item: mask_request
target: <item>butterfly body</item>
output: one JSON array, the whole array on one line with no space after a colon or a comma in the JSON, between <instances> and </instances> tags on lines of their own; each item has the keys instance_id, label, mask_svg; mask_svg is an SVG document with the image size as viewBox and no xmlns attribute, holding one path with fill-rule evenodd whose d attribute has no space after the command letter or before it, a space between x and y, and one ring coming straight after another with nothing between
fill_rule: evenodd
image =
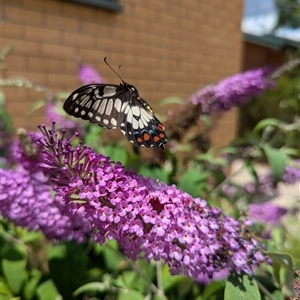
<instances>
[{"instance_id":1,"label":"butterfly body","mask_svg":"<svg viewBox=\"0 0 300 300\"><path fill-rule=\"evenodd\" d=\"M153 110L147 102L139 97L138 90L133 86L123 81L119 85L107 84L91 84L81 87L73 92L66 100L63 107L66 112L71 115L97 124L108 129L112 129L119 128L128 140L138 146L153 147L159 149L164 149L164 145L167 141L167 137L164 131L164 127L154 114Z\"/></svg>"}]
</instances>

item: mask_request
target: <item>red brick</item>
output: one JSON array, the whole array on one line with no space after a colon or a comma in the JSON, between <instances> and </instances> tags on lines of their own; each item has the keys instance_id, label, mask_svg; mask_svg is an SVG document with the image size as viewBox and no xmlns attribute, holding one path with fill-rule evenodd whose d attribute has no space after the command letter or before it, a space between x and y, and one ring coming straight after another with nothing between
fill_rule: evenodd
<instances>
[{"instance_id":1,"label":"red brick","mask_svg":"<svg viewBox=\"0 0 300 300\"><path fill-rule=\"evenodd\" d=\"M82 61L98 70L107 82L116 83L120 81L103 62L103 57L107 56L111 65L118 71L118 65L122 63L122 73L125 80L135 85L140 91L142 96L155 106L162 98L171 95L178 95L187 98L200 87L216 82L222 78L240 71L242 58L242 38L240 27L242 4L239 0L228 1L214 0L209 2L186 0L182 6L181 1L175 0L169 3L157 0L140 3L132 0L123 0L124 11L120 13L114 13L84 5L75 4L68 1L52 0L47 1L31 0L10 1L3 0L3 15L2 44L16 44L15 52L7 60L8 69L3 76L22 75L42 85L48 86L53 91L72 90L78 87L76 56L81 56ZM16 115L17 122L31 126L41 118L42 111L38 111L29 119L22 115L23 108L40 96L34 92L8 93L13 99L10 105ZM220 120L220 125L214 135L223 134L214 141L223 142L234 132L235 122L234 118ZM231 134L223 133L225 127ZM263 61L260 57L256 62Z\"/></svg>"},{"instance_id":2,"label":"red brick","mask_svg":"<svg viewBox=\"0 0 300 300\"><path fill-rule=\"evenodd\" d=\"M23 33L23 25L21 25L17 23L5 22L4 20L1 25L1 36L4 37L10 38L14 38L18 39L22 37Z\"/></svg>"},{"instance_id":3,"label":"red brick","mask_svg":"<svg viewBox=\"0 0 300 300\"><path fill-rule=\"evenodd\" d=\"M40 25L44 24L44 14L42 11L34 10L29 10L23 7L19 6L10 6L9 4L5 4L4 7L4 20L8 22L18 23L23 24L29 24Z\"/></svg>"},{"instance_id":4,"label":"red brick","mask_svg":"<svg viewBox=\"0 0 300 300\"><path fill-rule=\"evenodd\" d=\"M63 34L62 32L57 30L52 30L44 27L30 26L26 25L24 26L25 32L25 36L26 40L31 41L38 41L43 42L46 38L48 42L53 43L61 43L63 40Z\"/></svg>"}]
</instances>

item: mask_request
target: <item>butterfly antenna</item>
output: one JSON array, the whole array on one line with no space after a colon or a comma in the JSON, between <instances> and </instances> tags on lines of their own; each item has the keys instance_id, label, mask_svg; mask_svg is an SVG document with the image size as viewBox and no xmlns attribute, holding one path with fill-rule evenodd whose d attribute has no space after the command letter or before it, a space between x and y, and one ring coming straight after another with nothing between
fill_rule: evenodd
<instances>
[{"instance_id":1,"label":"butterfly antenna","mask_svg":"<svg viewBox=\"0 0 300 300\"><path fill-rule=\"evenodd\" d=\"M107 57L105 57L104 60L105 64L120 78L123 83L124 83L124 81L122 77L109 65L107 61ZM122 66L119 66L119 70L120 68Z\"/></svg>"}]
</instances>

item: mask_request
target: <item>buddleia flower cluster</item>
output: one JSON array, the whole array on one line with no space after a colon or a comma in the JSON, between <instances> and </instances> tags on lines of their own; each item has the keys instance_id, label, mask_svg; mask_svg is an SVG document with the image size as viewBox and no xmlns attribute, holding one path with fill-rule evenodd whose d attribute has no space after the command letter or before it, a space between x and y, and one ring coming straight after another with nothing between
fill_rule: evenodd
<instances>
[{"instance_id":1,"label":"buddleia flower cluster","mask_svg":"<svg viewBox=\"0 0 300 300\"><path fill-rule=\"evenodd\" d=\"M91 67L87 65L79 63L78 72L78 77L82 84L85 85L91 84L94 83L104 83L104 81L100 74L99 75L98 71Z\"/></svg>"},{"instance_id":2,"label":"buddleia flower cluster","mask_svg":"<svg viewBox=\"0 0 300 300\"><path fill-rule=\"evenodd\" d=\"M43 232L47 238L51 239L84 241L86 236L91 230L88 224L79 213L70 215L67 207L56 201L53 196L53 191L51 185L49 185L49 175L43 172L38 164L42 161L41 151L42 147L36 141L41 138L41 134L33 133L26 135L22 132L19 140L14 143L11 152L10 164L15 164L15 169L0 169L0 187L1 191L0 202L0 211L1 215L13 221L16 225L26 227L32 230L39 230Z\"/></svg>"},{"instance_id":3,"label":"buddleia flower cluster","mask_svg":"<svg viewBox=\"0 0 300 300\"><path fill-rule=\"evenodd\" d=\"M13 220L18 218L18 214L11 211L27 203L28 213L26 220L24 210L23 226L29 225L33 228L38 219L32 216L31 211L41 212L39 206L44 205L42 209L49 217L44 219L45 225L54 226L59 219L58 215L67 216L65 229L75 236L75 230L101 244L108 240L113 239L117 241L126 255L133 260L140 258L165 262L169 267L172 275L182 273L197 280L203 280L203 276L211 278L218 274L231 271L252 273L252 266L268 261L263 248L255 237L250 234L242 223L223 214L219 208L209 207L204 199L191 197L189 194L177 189L175 185L170 186L156 180L143 177L131 171L127 171L119 162L111 162L110 158L96 153L90 148L80 143L73 145L76 135L70 138L65 138L65 131L57 131L54 126L48 130L43 124L40 128L43 137L32 141L38 151L35 164L22 161L26 155L22 154L20 159L30 178L41 171L48 181L41 180L42 185L51 183L52 197L26 190L23 186L31 184L28 178L26 183L21 179L25 176L16 170L5 173L1 180L1 189L8 188L7 184L15 180L14 189L1 196L0 212ZM49 212L51 206L54 212L52 220ZM61 210L53 209L53 205ZM61 238L66 238L62 233ZM39 229L44 230L40 225Z\"/></svg>"},{"instance_id":4,"label":"buddleia flower cluster","mask_svg":"<svg viewBox=\"0 0 300 300\"><path fill-rule=\"evenodd\" d=\"M261 95L264 90L274 88L275 84L275 80L269 78L273 71L273 69L265 67L240 73L222 80L215 85L211 85L199 90L198 92L191 97L191 102L195 105L201 104L203 113L223 112L228 110L235 106L240 106L244 104L252 97Z\"/></svg>"},{"instance_id":5,"label":"buddleia flower cluster","mask_svg":"<svg viewBox=\"0 0 300 300\"><path fill-rule=\"evenodd\" d=\"M249 219L253 221L270 224L271 225L277 225L279 224L282 217L287 214L288 210L286 208L273 204L270 202L266 202L264 203L254 203L249 205Z\"/></svg>"}]
</instances>

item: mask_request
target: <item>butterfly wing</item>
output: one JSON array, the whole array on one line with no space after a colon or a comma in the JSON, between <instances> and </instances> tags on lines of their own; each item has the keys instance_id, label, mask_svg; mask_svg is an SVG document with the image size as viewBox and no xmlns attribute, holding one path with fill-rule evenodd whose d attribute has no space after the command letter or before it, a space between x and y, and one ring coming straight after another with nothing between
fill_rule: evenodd
<instances>
[{"instance_id":1,"label":"butterfly wing","mask_svg":"<svg viewBox=\"0 0 300 300\"><path fill-rule=\"evenodd\" d=\"M83 86L73 92L66 100L63 106L64 110L69 114L75 117L84 119L103 127L110 129L121 127L120 126L124 118L124 112L129 103L130 98L126 97L127 90L123 86L102 84L88 84L90 85Z\"/></svg>"},{"instance_id":2,"label":"butterfly wing","mask_svg":"<svg viewBox=\"0 0 300 300\"><path fill-rule=\"evenodd\" d=\"M125 108L125 112L123 121L121 124L120 128L123 133L128 140L138 146L153 147L157 149L164 149L164 145L168 140L166 135L164 131L164 127L161 123L156 117L152 109L148 103L144 100L139 98L133 98L130 105Z\"/></svg>"},{"instance_id":3,"label":"butterfly wing","mask_svg":"<svg viewBox=\"0 0 300 300\"><path fill-rule=\"evenodd\" d=\"M153 110L146 101L138 97L137 91L133 86L123 83L123 85L93 84L83 86L73 92L66 100L63 106L64 110L69 114L75 117L81 118L97 124L108 129L120 128L122 132L128 140L138 146L153 147L159 149L164 149L164 145L167 141L167 137L164 131L164 127L154 114Z\"/></svg>"}]
</instances>

